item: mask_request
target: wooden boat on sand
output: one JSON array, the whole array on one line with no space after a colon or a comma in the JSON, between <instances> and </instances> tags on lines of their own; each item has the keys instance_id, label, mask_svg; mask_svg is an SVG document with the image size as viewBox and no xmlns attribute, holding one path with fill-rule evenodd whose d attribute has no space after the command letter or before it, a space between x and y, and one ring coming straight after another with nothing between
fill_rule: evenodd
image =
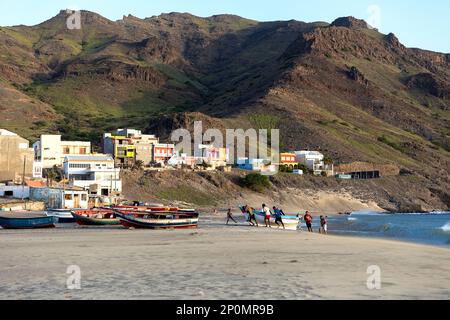
<instances>
[{"instance_id":1,"label":"wooden boat on sand","mask_svg":"<svg viewBox=\"0 0 450 320\"><path fill-rule=\"evenodd\" d=\"M52 216L47 216L43 213L25 213L23 212L17 213L11 212L13 213L4 214L0 215L0 226L5 229L25 229L48 228L54 228L57 222L57 218Z\"/></svg>"},{"instance_id":2,"label":"wooden boat on sand","mask_svg":"<svg viewBox=\"0 0 450 320\"><path fill-rule=\"evenodd\" d=\"M142 211L128 211L130 210L121 211L116 209L115 212L121 223L124 227L129 228L163 229L195 228L198 226L198 218L199 214L193 210L186 210L181 209L176 211L166 210L168 211L154 211L150 212Z\"/></svg>"},{"instance_id":3,"label":"wooden boat on sand","mask_svg":"<svg viewBox=\"0 0 450 320\"><path fill-rule=\"evenodd\" d=\"M122 205L118 205L116 206L112 206L110 209L114 210L125 211L156 212L162 212L160 211L167 212L175 212L179 211L179 208L175 207L157 206L142 206Z\"/></svg>"},{"instance_id":4,"label":"wooden boat on sand","mask_svg":"<svg viewBox=\"0 0 450 320\"><path fill-rule=\"evenodd\" d=\"M73 211L73 209L51 209L46 212L47 217L48 216L53 216L57 218L57 222L60 223L74 223L75 221L74 217L72 216L71 211Z\"/></svg>"},{"instance_id":5,"label":"wooden boat on sand","mask_svg":"<svg viewBox=\"0 0 450 320\"><path fill-rule=\"evenodd\" d=\"M120 225L120 220L116 216L115 212L111 209L92 209L90 210L75 210L71 212L71 213L77 224L85 226L94 226L115 225Z\"/></svg>"},{"instance_id":6,"label":"wooden boat on sand","mask_svg":"<svg viewBox=\"0 0 450 320\"><path fill-rule=\"evenodd\" d=\"M287 214L281 217L286 229L287 230L297 230L299 222L300 221L298 216L296 215L291 214ZM265 225L264 218L265 220L265 215L263 211L259 210L253 209L253 212L258 223L258 224L263 226ZM246 218L246 220L249 220L249 218L244 206L239 206L239 208ZM271 215L270 221L270 225L273 227L278 227L275 222L275 216Z\"/></svg>"}]
</instances>

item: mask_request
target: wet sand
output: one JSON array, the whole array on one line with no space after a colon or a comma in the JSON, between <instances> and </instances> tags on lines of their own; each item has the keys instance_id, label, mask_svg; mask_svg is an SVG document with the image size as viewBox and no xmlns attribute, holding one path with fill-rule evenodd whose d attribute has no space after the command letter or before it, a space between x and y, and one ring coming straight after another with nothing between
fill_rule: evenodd
<instances>
[{"instance_id":1,"label":"wet sand","mask_svg":"<svg viewBox=\"0 0 450 320\"><path fill-rule=\"evenodd\" d=\"M188 230L129 230L118 228L76 228L70 227L41 230L0 230L0 299L417 299L450 299L450 249L376 239L338 237L262 228L253 228L243 225L223 226L224 218L202 217L200 228ZM81 290L69 290L66 286L67 276L66 271L69 265L78 265L81 270ZM371 265L378 265L381 270L381 290L368 290L366 283L368 276L367 267Z\"/></svg>"}]
</instances>

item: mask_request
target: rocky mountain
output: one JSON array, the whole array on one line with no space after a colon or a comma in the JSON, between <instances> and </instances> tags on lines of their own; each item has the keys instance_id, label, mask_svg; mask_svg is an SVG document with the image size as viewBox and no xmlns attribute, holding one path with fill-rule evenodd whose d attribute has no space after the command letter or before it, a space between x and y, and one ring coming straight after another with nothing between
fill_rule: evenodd
<instances>
[{"instance_id":1,"label":"rocky mountain","mask_svg":"<svg viewBox=\"0 0 450 320\"><path fill-rule=\"evenodd\" d=\"M127 15L118 21L111 21L95 13L82 11L81 30L69 30L66 25L68 13L62 11L57 16L36 26L0 27L0 127L19 132L31 139L43 132L60 132L67 138L91 139L98 142L102 132L122 126L140 127L164 136L179 126L189 126L196 119L221 128L280 127L283 149L318 148L338 162L365 161L375 163L393 163L425 181L427 197L436 197L445 205L449 206L450 130L450 55L405 47L394 34L383 35L365 22L351 17L339 18L330 24L322 22L310 23L295 21L258 22L231 15L221 15L203 18L184 13L170 13L143 19Z\"/></svg>"}]
</instances>

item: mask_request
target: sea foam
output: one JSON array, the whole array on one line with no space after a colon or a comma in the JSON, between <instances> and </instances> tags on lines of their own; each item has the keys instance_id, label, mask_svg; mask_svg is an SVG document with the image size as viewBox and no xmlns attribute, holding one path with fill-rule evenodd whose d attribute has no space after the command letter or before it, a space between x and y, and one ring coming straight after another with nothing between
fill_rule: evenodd
<instances>
[{"instance_id":1,"label":"sea foam","mask_svg":"<svg viewBox=\"0 0 450 320\"><path fill-rule=\"evenodd\" d=\"M450 222L448 222L440 228L443 229L441 230L448 232L450 231Z\"/></svg>"}]
</instances>

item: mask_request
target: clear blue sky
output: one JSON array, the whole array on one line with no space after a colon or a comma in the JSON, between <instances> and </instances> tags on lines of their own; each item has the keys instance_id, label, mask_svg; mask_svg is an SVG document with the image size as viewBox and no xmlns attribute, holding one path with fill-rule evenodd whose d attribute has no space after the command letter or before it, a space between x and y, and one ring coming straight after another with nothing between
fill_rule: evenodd
<instances>
[{"instance_id":1,"label":"clear blue sky","mask_svg":"<svg viewBox=\"0 0 450 320\"><path fill-rule=\"evenodd\" d=\"M431 50L450 53L450 0L316 0L185 0L47 0L0 0L0 26L7 26L20 24L33 25L41 22L57 14L60 9L71 8L83 9L93 11L113 20L121 19L123 15L131 14L141 18L157 15L163 12L187 12L200 16L209 16L214 14L229 13L261 21L282 20L294 19L308 22L317 21L324 21L331 22L337 17L350 15L367 20L373 19L379 24L381 32L385 33L394 32L407 47L418 47ZM372 5L376 5L379 10L371 11L367 9Z\"/></svg>"}]
</instances>

